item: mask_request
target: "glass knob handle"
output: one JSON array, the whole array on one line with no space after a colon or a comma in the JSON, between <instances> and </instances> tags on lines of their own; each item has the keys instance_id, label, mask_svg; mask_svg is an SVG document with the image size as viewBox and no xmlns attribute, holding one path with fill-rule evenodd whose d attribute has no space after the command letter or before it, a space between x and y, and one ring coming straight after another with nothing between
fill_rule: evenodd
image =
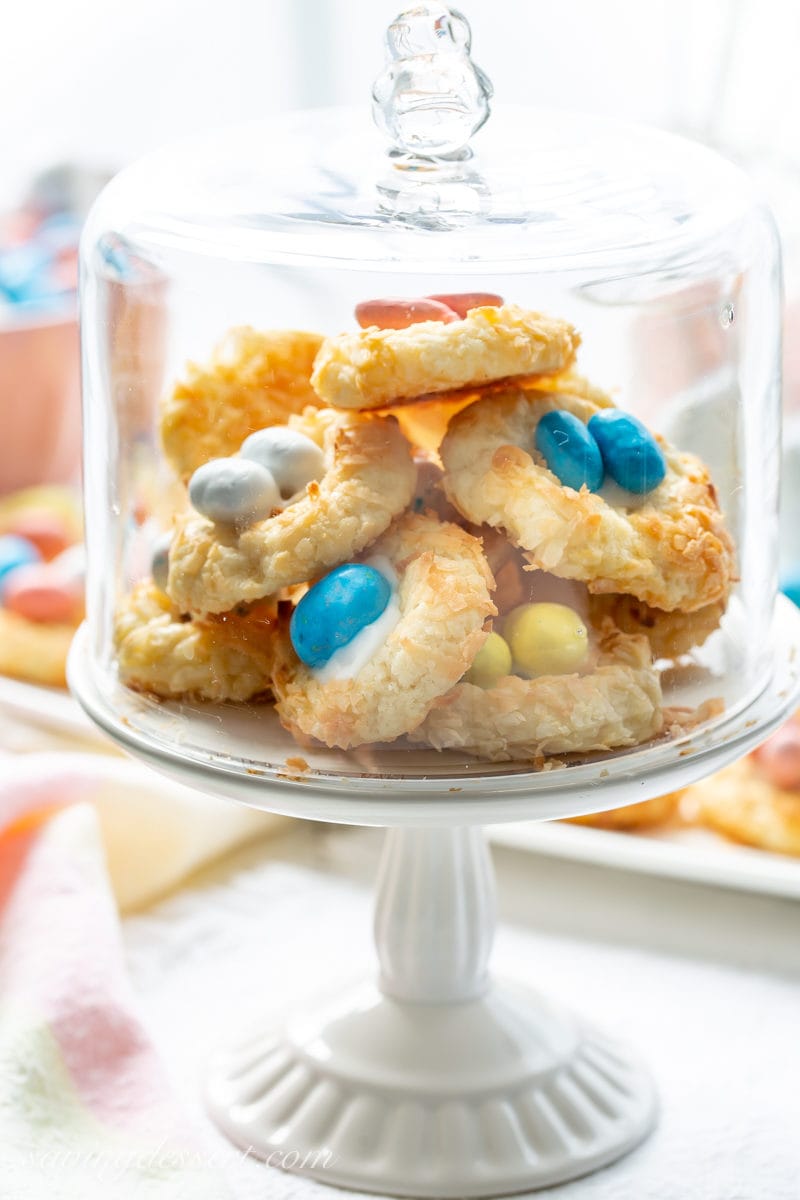
<instances>
[{"instance_id":1,"label":"glass knob handle","mask_svg":"<svg viewBox=\"0 0 800 1200\"><path fill-rule=\"evenodd\" d=\"M493 90L489 79L470 57L471 37L469 24L462 13L443 4L430 2L404 9L389 26L386 36L386 65L373 84L373 115L376 123L391 143L391 152L424 159L462 158L470 156L468 141L488 118Z\"/></svg>"}]
</instances>

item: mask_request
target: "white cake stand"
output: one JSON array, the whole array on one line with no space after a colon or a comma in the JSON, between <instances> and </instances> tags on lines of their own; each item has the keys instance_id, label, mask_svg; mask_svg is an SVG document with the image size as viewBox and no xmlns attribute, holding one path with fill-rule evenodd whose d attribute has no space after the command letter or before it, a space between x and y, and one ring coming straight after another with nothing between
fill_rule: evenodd
<instances>
[{"instance_id":1,"label":"white cake stand","mask_svg":"<svg viewBox=\"0 0 800 1200\"><path fill-rule=\"evenodd\" d=\"M627 1047L533 992L493 982L487 969L495 922L492 867L480 825L510 820L554 818L636 802L694 782L752 749L788 715L800 699L800 612L781 599L776 614L774 672L762 691L737 711L686 738L551 772L504 774L450 767L448 758L431 754L414 776L400 774L403 754L373 762L381 775L353 769L352 758L326 756L308 765L267 714L228 709L224 726L217 710L151 703L98 679L92 668L85 629L77 637L70 662L70 685L87 713L120 744L186 784L274 811L333 822L389 826L379 873L375 934L380 967L377 981L323 1009L294 1016L279 1028L259 1031L216 1059L209 1074L208 1102L215 1120L235 1143L274 1163L329 1183L381 1194L427 1197L486 1197L543 1187L582 1175L613 1161L637 1145L655 1125L657 1100L650 1076Z\"/></svg>"}]
</instances>

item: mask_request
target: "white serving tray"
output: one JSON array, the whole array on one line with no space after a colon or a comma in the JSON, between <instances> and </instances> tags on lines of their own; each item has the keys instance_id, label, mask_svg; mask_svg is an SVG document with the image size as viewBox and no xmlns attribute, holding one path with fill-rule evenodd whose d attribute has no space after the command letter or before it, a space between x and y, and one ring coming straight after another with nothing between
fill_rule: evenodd
<instances>
[{"instance_id":1,"label":"white serving tray","mask_svg":"<svg viewBox=\"0 0 800 1200\"><path fill-rule=\"evenodd\" d=\"M791 898L800 900L800 859L737 845L709 831L678 826L631 833L605 830L560 822L524 822L492 826L486 832L493 843L559 858L681 880Z\"/></svg>"},{"instance_id":2,"label":"white serving tray","mask_svg":"<svg viewBox=\"0 0 800 1200\"><path fill-rule=\"evenodd\" d=\"M17 720L26 720L39 727L78 737L84 741L89 737L108 745L107 739L100 732L67 690L53 687L47 687L17 680L0 674L0 721L4 710L8 710Z\"/></svg>"}]
</instances>

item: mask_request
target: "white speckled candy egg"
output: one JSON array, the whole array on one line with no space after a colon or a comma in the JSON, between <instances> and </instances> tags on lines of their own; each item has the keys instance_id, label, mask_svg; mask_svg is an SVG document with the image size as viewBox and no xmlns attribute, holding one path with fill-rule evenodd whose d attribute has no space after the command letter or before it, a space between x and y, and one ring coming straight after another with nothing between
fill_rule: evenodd
<instances>
[{"instance_id":1,"label":"white speckled candy egg","mask_svg":"<svg viewBox=\"0 0 800 1200\"><path fill-rule=\"evenodd\" d=\"M321 479L326 469L323 451L307 436L284 426L277 426L258 431L248 437L241 447L240 456L244 459L258 463L270 471L277 484L283 498L288 499L304 489L309 482Z\"/></svg>"},{"instance_id":2,"label":"white speckled candy egg","mask_svg":"<svg viewBox=\"0 0 800 1200\"><path fill-rule=\"evenodd\" d=\"M160 534L156 540L153 547L151 566L152 577L155 584L160 590L166 592L169 569L169 553L172 537L170 532Z\"/></svg>"},{"instance_id":3,"label":"white speckled candy egg","mask_svg":"<svg viewBox=\"0 0 800 1200\"><path fill-rule=\"evenodd\" d=\"M281 496L276 482L269 470L259 463L248 459L231 457L211 460L196 470L189 483L189 499L194 508L213 522L243 527L265 518L275 509L281 507Z\"/></svg>"},{"instance_id":4,"label":"white speckled candy egg","mask_svg":"<svg viewBox=\"0 0 800 1200\"><path fill-rule=\"evenodd\" d=\"M77 582L84 583L86 575L86 552L83 542L72 545L51 560L50 565L64 577Z\"/></svg>"}]
</instances>

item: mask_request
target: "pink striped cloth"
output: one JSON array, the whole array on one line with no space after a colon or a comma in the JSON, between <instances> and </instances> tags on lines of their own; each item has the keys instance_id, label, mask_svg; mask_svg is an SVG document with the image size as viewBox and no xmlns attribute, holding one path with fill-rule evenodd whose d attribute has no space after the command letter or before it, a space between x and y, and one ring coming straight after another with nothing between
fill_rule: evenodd
<instances>
[{"instance_id":1,"label":"pink striped cloth","mask_svg":"<svg viewBox=\"0 0 800 1200\"><path fill-rule=\"evenodd\" d=\"M204 1157L200 1143L184 1120L161 1063L141 1023L124 966L118 914L110 886L92 795L94 782L84 768L7 758L0 758L0 1195L11 1199L138 1200L223 1200L230 1194L223 1180Z\"/></svg>"}]
</instances>

